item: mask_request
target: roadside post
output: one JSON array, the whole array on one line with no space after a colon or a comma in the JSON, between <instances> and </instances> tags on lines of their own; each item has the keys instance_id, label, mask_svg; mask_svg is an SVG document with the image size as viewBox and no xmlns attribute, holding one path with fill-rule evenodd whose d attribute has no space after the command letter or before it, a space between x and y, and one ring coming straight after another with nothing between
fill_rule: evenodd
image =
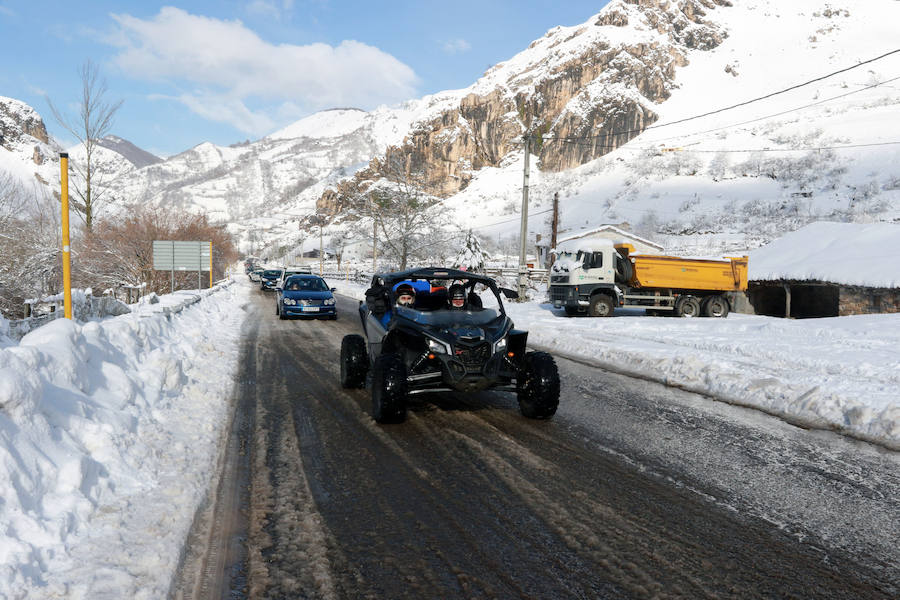
<instances>
[{"instance_id":1,"label":"roadside post","mask_svg":"<svg viewBox=\"0 0 900 600\"><path fill-rule=\"evenodd\" d=\"M68 191L68 153L60 153L61 183L61 215L62 237L62 263L64 295L64 316L68 319L72 319L71 269L70 243L69 220Z\"/></svg>"},{"instance_id":2,"label":"roadside post","mask_svg":"<svg viewBox=\"0 0 900 600\"><path fill-rule=\"evenodd\" d=\"M518 272L518 302L524 302L526 299L526 293L528 277L528 267L526 261L528 214L529 188L529 181L530 139L530 134L524 135L524 161L521 218L520 231L520 246Z\"/></svg>"}]
</instances>

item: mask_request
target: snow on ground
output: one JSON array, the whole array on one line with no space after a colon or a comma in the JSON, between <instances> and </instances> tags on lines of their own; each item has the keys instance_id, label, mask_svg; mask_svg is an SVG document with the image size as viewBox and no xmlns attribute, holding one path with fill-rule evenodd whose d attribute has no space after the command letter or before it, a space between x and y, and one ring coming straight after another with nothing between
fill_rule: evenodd
<instances>
[{"instance_id":1,"label":"snow on ground","mask_svg":"<svg viewBox=\"0 0 900 600\"><path fill-rule=\"evenodd\" d=\"M562 356L710 396L726 402L756 408L804 426L834 430L900 450L900 318L900 314L865 315L820 319L793 320L732 313L725 319L684 319L645 316L642 310L617 310L614 318L570 318L546 303L532 302L519 304L507 303L505 308L518 327L529 331L529 345ZM337 280L328 282L341 294L363 300L364 286Z\"/></svg>"},{"instance_id":2,"label":"snow on ground","mask_svg":"<svg viewBox=\"0 0 900 600\"><path fill-rule=\"evenodd\" d=\"M0 598L165 598L197 507L203 502L217 462L220 440L227 425L247 286L223 285L194 302L195 293L180 292L138 305L134 313L80 325L61 318L26 335L17 345L6 339L0 346Z\"/></svg>"}]
</instances>

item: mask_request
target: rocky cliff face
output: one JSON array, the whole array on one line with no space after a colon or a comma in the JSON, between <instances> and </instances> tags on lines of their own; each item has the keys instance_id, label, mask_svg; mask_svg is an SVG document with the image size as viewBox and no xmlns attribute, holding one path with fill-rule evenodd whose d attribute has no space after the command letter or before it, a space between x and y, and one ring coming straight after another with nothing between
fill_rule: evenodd
<instances>
[{"instance_id":1,"label":"rocky cliff face","mask_svg":"<svg viewBox=\"0 0 900 600\"><path fill-rule=\"evenodd\" d=\"M39 114L29 106L19 101L10 98L0 97L0 147L11 152L30 155L33 162L37 165L43 165L47 158L46 148L42 147L50 143L46 128Z\"/></svg>"},{"instance_id":2,"label":"rocky cliff face","mask_svg":"<svg viewBox=\"0 0 900 600\"><path fill-rule=\"evenodd\" d=\"M521 150L523 135L531 133L540 170L560 171L576 167L611 151L635 137L658 118L652 107L668 98L675 83L676 68L687 64L688 51L712 49L722 42L726 33L709 18L711 12L731 5L728 0L613 0L600 14L578 27L556 27L508 62L495 66L461 95L455 104L417 122L401 144L389 147L386 153L354 177L325 192L319 200L318 209L337 213L349 200L350 193L382 175L378 166L385 160L404 163L424 181L429 193L446 198L465 188L479 168L499 165L510 152Z\"/></svg>"}]
</instances>

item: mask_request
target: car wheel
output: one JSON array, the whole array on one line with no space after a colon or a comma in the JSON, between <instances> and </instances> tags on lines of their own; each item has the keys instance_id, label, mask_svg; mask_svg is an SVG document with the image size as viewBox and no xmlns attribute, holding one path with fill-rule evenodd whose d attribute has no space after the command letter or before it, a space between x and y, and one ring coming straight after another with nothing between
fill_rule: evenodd
<instances>
[{"instance_id":1,"label":"car wheel","mask_svg":"<svg viewBox=\"0 0 900 600\"><path fill-rule=\"evenodd\" d=\"M692 318L700 315L700 302L696 297L688 295L681 295L675 303L674 315L679 317Z\"/></svg>"},{"instance_id":2,"label":"car wheel","mask_svg":"<svg viewBox=\"0 0 900 600\"><path fill-rule=\"evenodd\" d=\"M287 316L282 307L282 309L277 310L278 314L280 320L286 320L287 318Z\"/></svg>"},{"instance_id":3,"label":"car wheel","mask_svg":"<svg viewBox=\"0 0 900 600\"><path fill-rule=\"evenodd\" d=\"M406 417L406 403L407 391L406 368L399 354L383 354L376 359L373 370L372 393L372 418L379 423L402 423Z\"/></svg>"},{"instance_id":4,"label":"car wheel","mask_svg":"<svg viewBox=\"0 0 900 600\"><path fill-rule=\"evenodd\" d=\"M612 298L605 294L598 294L591 298L588 311L591 316L598 317L609 317L613 315L614 308Z\"/></svg>"},{"instance_id":5,"label":"car wheel","mask_svg":"<svg viewBox=\"0 0 900 600\"><path fill-rule=\"evenodd\" d=\"M727 299L720 295L715 295L706 297L701 304L701 312L703 316L718 318L724 318L728 316L730 309Z\"/></svg>"},{"instance_id":6,"label":"car wheel","mask_svg":"<svg viewBox=\"0 0 900 600\"><path fill-rule=\"evenodd\" d=\"M344 337L341 344L340 375L342 388L362 388L365 382L368 369L368 358L365 338L359 335L353 334Z\"/></svg>"},{"instance_id":7,"label":"car wheel","mask_svg":"<svg viewBox=\"0 0 900 600\"><path fill-rule=\"evenodd\" d=\"M522 415L528 418L537 419L548 419L554 415L558 407L560 391L560 380L557 366L552 356L544 352L530 352L525 355L524 367L517 377L517 397Z\"/></svg>"}]
</instances>

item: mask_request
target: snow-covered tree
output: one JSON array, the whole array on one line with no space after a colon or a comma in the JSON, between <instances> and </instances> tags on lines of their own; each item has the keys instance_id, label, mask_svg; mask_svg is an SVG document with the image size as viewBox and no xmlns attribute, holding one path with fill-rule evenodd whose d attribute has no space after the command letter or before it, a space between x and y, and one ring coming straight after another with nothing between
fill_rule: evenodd
<instances>
[{"instance_id":1,"label":"snow-covered tree","mask_svg":"<svg viewBox=\"0 0 900 600\"><path fill-rule=\"evenodd\" d=\"M472 272L483 273L485 268L485 263L489 258L482 248L481 244L477 236L469 229L463 246L457 255L453 262L453 267Z\"/></svg>"}]
</instances>

